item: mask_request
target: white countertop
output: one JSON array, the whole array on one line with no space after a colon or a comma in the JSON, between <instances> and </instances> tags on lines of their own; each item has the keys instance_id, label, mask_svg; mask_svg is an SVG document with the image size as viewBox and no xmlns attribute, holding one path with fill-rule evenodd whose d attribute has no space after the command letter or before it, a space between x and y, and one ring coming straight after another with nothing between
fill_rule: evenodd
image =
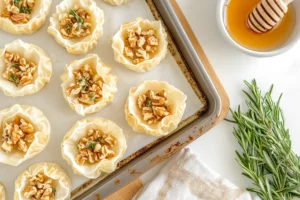
<instances>
[{"instance_id":1,"label":"white countertop","mask_svg":"<svg viewBox=\"0 0 300 200\"><path fill-rule=\"evenodd\" d=\"M249 56L236 49L225 41L218 28L216 22L216 8L218 0L177 0L187 19L190 24L207 56L215 70L221 82L225 88L229 96L231 104L231 108L236 109L239 104L244 105L245 97L241 90L246 88L242 80L251 81L254 77L257 81L259 86L265 91L274 83L275 86L274 97L278 97L279 93L283 92L283 98L281 104L284 111L287 126L290 130L291 137L293 145L293 150L300 155L300 135L298 130L300 115L300 109L299 105L300 101L300 44L294 47L291 51L279 56L268 58L258 58ZM232 133L233 129L233 125L227 122L223 121L197 140L188 146L196 154L209 166L225 178L242 188L251 187L251 182L247 178L241 175L242 170L235 160L235 150L240 150L239 146ZM142 176L143 183L145 183L155 176L163 164L161 164Z\"/></svg>"}]
</instances>

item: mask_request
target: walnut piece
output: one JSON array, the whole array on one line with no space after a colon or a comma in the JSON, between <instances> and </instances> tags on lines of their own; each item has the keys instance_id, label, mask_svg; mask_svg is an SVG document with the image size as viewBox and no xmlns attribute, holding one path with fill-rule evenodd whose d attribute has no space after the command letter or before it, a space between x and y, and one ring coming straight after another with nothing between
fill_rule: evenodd
<instances>
[{"instance_id":1,"label":"walnut piece","mask_svg":"<svg viewBox=\"0 0 300 200\"><path fill-rule=\"evenodd\" d=\"M37 69L37 65L32 62L28 62L25 58L21 57L19 54L13 53L6 51L5 54L5 63L6 67L4 73L3 71L2 77L12 82L17 86L24 86L29 84L33 81L35 73L36 73Z\"/></svg>"},{"instance_id":2,"label":"walnut piece","mask_svg":"<svg viewBox=\"0 0 300 200\"><path fill-rule=\"evenodd\" d=\"M76 70L75 69L73 73L75 78L75 83L71 83L67 89L65 93L69 96L73 96L75 97L74 102L76 103L80 103L84 105L91 105L95 104L101 99L102 95L103 79L96 73L93 70L89 64L84 64L80 69Z\"/></svg>"},{"instance_id":3,"label":"walnut piece","mask_svg":"<svg viewBox=\"0 0 300 200\"><path fill-rule=\"evenodd\" d=\"M79 164L83 164L87 163L92 164L101 161L101 160L111 158L115 156L115 153L112 148L116 145L117 142L116 139L109 135L101 133L99 130L90 129L88 132L86 137L81 138L78 144L78 153L76 156L76 162Z\"/></svg>"},{"instance_id":4,"label":"walnut piece","mask_svg":"<svg viewBox=\"0 0 300 200\"><path fill-rule=\"evenodd\" d=\"M131 29L127 30L127 35L125 39L125 43L124 54L126 57L131 59L134 64L137 64L150 59L154 56L157 50L157 46L159 45L159 41L157 37L155 35L155 30L151 29L145 30L143 30L139 27L134 30Z\"/></svg>"},{"instance_id":5,"label":"walnut piece","mask_svg":"<svg viewBox=\"0 0 300 200\"><path fill-rule=\"evenodd\" d=\"M171 114L170 109L168 105L168 100L166 94L167 93L163 90L157 93L151 90L149 90L144 94L139 96L137 100L137 104L140 109L142 110L143 120L147 122L149 124L155 124L162 120L165 117Z\"/></svg>"},{"instance_id":6,"label":"walnut piece","mask_svg":"<svg viewBox=\"0 0 300 200\"><path fill-rule=\"evenodd\" d=\"M35 4L35 0L4 0L5 6L5 7L2 13L1 12L1 17L7 18L11 20L14 23L18 24L22 24L26 23L30 20L31 16L32 9L33 9Z\"/></svg>"},{"instance_id":7,"label":"walnut piece","mask_svg":"<svg viewBox=\"0 0 300 200\"><path fill-rule=\"evenodd\" d=\"M25 153L27 152L29 145L33 142L34 138L34 135L35 131L33 125L20 116L17 116L13 118L13 119L10 123L6 123L5 122L2 136L1 141L3 141L1 147L6 153L10 153L16 148L21 151Z\"/></svg>"},{"instance_id":8,"label":"walnut piece","mask_svg":"<svg viewBox=\"0 0 300 200\"><path fill-rule=\"evenodd\" d=\"M53 200L55 196L56 190L54 186L54 181L50 178L41 173L38 174L30 178L28 182L29 183L25 188L23 191L23 193L25 197L30 199L31 200L39 200L37 199L44 200Z\"/></svg>"},{"instance_id":9,"label":"walnut piece","mask_svg":"<svg viewBox=\"0 0 300 200\"><path fill-rule=\"evenodd\" d=\"M77 38L84 37L90 34L91 33L92 25L90 21L91 17L89 13L88 13L77 5L74 6L74 7L70 9L69 13L62 14L59 16L60 22L60 31L63 36L67 38Z\"/></svg>"}]
</instances>

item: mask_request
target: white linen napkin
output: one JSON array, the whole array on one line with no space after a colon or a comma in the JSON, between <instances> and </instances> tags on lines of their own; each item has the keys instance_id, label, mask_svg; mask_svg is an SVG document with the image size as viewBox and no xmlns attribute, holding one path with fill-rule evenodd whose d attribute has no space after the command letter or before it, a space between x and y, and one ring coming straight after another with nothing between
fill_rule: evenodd
<instances>
[{"instance_id":1,"label":"white linen napkin","mask_svg":"<svg viewBox=\"0 0 300 200\"><path fill-rule=\"evenodd\" d=\"M147 185L144 186L136 195L133 199L136 200L154 199L159 200L252 200L250 193L239 188L227 180L223 179L199 160L199 158L188 149L183 149L171 158L156 177Z\"/></svg>"}]
</instances>

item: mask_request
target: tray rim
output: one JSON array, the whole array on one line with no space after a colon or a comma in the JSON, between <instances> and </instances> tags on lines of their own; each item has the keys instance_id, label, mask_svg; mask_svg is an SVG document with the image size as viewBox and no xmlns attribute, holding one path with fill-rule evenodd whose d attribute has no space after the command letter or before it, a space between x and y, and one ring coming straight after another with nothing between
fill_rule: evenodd
<instances>
[{"instance_id":1,"label":"tray rim","mask_svg":"<svg viewBox=\"0 0 300 200\"><path fill-rule=\"evenodd\" d=\"M205 114L188 125L178 132L185 132L187 128L196 127L195 124L199 123L199 119L205 125L197 128L193 130L194 136L190 135L187 141L180 143L181 142L172 143L174 139L168 138L164 141L147 150L145 153L151 154L155 154L155 149L161 149L158 147L170 141L171 144L168 149L164 156L156 156L151 159L150 162L158 164L168 158L187 145L205 133L212 128L222 120L224 119L229 109L229 98L225 90L217 76L204 51L197 39L188 22L178 4L175 0L170 0L166 1L162 0L149 0L157 3L159 2L166 5L171 6L183 29L184 33L188 40L191 44L197 55L199 63L204 67L209 79L214 87L216 94L219 98L215 101L209 100L209 106L209 110ZM127 171L131 175L130 179L131 180L121 184L117 183L118 179L114 183L115 187L114 192L110 192L110 194L116 192L120 189L124 187L138 178L145 172L152 168L153 166L149 168L145 171L141 172L135 169L131 169L136 163L131 161L137 160L138 156L136 159L132 160L124 166L122 172ZM90 184L88 189L84 190L76 191L76 194L73 194L72 199L92 199L91 196L94 195L95 191L91 192L86 196L87 191L86 190L90 191L93 187L97 187L98 184L106 184L101 181L94 184ZM176 132L173 136L177 139L185 134L178 135ZM114 177L118 177L119 174L115 174L109 179L114 179ZM144 160L146 156L142 154L140 160ZM82 184L83 188L86 183ZM217 114L213 117L212 114ZM217 108L219 104L220 108ZM99 194L95 195L99 197ZM102 194L100 198L103 198ZM214 106L211 104L215 104ZM176 135L179 137L175 137ZM109 178L109 174L107 178Z\"/></svg>"},{"instance_id":2,"label":"tray rim","mask_svg":"<svg viewBox=\"0 0 300 200\"><path fill-rule=\"evenodd\" d=\"M192 45L202 64L206 70L218 93L220 97L221 102L222 102L220 115L218 117L216 121L216 123L218 123L223 120L226 116L229 110L230 106L230 100L228 95L226 91L211 64L206 54L191 27L183 13L176 0L168 0L172 6L177 15L179 20L181 23L184 30Z\"/></svg>"}]
</instances>

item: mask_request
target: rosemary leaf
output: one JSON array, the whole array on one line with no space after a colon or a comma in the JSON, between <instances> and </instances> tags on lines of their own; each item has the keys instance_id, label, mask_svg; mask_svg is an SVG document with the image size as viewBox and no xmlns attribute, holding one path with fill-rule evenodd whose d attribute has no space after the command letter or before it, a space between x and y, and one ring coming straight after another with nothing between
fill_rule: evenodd
<instances>
[{"instance_id":1,"label":"rosemary leaf","mask_svg":"<svg viewBox=\"0 0 300 200\"><path fill-rule=\"evenodd\" d=\"M13 4L18 7L20 6L20 4L24 1L22 0L13 0Z\"/></svg>"},{"instance_id":2,"label":"rosemary leaf","mask_svg":"<svg viewBox=\"0 0 300 200\"><path fill-rule=\"evenodd\" d=\"M87 81L87 77L83 77L79 80L79 84L83 86L88 86L89 84L88 79Z\"/></svg>"},{"instance_id":3,"label":"rosemary leaf","mask_svg":"<svg viewBox=\"0 0 300 200\"><path fill-rule=\"evenodd\" d=\"M30 14L31 13L31 9L28 7L20 7L20 13Z\"/></svg>"},{"instance_id":4,"label":"rosemary leaf","mask_svg":"<svg viewBox=\"0 0 300 200\"><path fill-rule=\"evenodd\" d=\"M18 86L20 82L20 79L16 76L13 74L10 75L10 80L14 82L16 86Z\"/></svg>"},{"instance_id":5,"label":"rosemary leaf","mask_svg":"<svg viewBox=\"0 0 300 200\"><path fill-rule=\"evenodd\" d=\"M65 26L66 30L68 30L68 31L72 29L72 24L71 26L68 22Z\"/></svg>"},{"instance_id":6,"label":"rosemary leaf","mask_svg":"<svg viewBox=\"0 0 300 200\"><path fill-rule=\"evenodd\" d=\"M146 99L145 106L147 107L151 107L152 105L152 99L148 97Z\"/></svg>"},{"instance_id":7,"label":"rosemary leaf","mask_svg":"<svg viewBox=\"0 0 300 200\"><path fill-rule=\"evenodd\" d=\"M20 64L15 62L11 64L10 68L17 68L19 65Z\"/></svg>"},{"instance_id":8,"label":"rosemary leaf","mask_svg":"<svg viewBox=\"0 0 300 200\"><path fill-rule=\"evenodd\" d=\"M86 146L86 148L90 149L94 149L97 143L98 142L92 141L90 141Z\"/></svg>"}]
</instances>

